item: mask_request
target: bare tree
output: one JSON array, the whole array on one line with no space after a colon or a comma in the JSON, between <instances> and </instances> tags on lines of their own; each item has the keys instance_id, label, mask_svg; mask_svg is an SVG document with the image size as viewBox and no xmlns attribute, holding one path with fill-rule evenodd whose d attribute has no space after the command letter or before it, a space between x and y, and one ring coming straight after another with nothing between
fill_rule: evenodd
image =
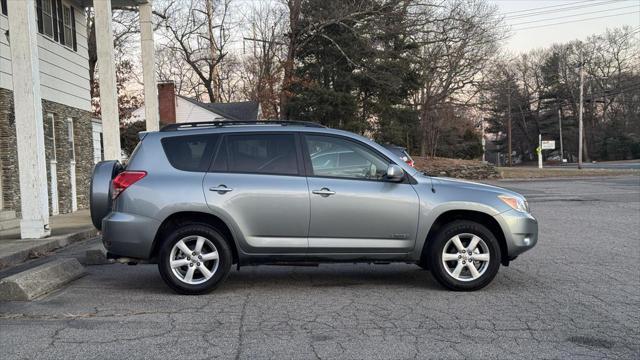
<instances>
[{"instance_id":1,"label":"bare tree","mask_svg":"<svg viewBox=\"0 0 640 360\"><path fill-rule=\"evenodd\" d=\"M161 32L162 38L159 42L160 47L171 49L172 54L179 55L180 59L189 65L191 71L196 75L205 91L210 102L224 101L223 94L229 94L225 81L229 80L228 76L221 71L222 63L229 54L228 47L230 43L232 26L230 18L230 8L231 0L173 0L165 2L161 9L162 28Z\"/></svg>"},{"instance_id":2,"label":"bare tree","mask_svg":"<svg viewBox=\"0 0 640 360\"><path fill-rule=\"evenodd\" d=\"M114 10L112 15L114 48L116 61L119 61L127 52L132 44L132 40L135 40L135 35L139 33L139 23L137 11L132 11L128 9L122 9L118 10ZM98 85L95 78L97 65L99 67L97 56L95 26L93 7L88 7L86 11L87 44L88 48L89 66L89 77L91 93L92 97L99 97Z\"/></svg>"},{"instance_id":3,"label":"bare tree","mask_svg":"<svg viewBox=\"0 0 640 360\"><path fill-rule=\"evenodd\" d=\"M438 114L445 104L458 101L467 102L470 98L468 92L478 80L478 76L490 60L498 51L502 32L500 28L501 19L496 16L496 8L480 0L455 0L435 7L429 2L423 4L417 3L413 7L415 26L411 31L421 45L420 65L422 81L421 88L415 100L419 113L420 124L422 133L420 151L421 156L435 156L435 152L443 117Z\"/></svg>"},{"instance_id":4,"label":"bare tree","mask_svg":"<svg viewBox=\"0 0 640 360\"><path fill-rule=\"evenodd\" d=\"M245 97L260 102L264 118L271 119L279 119L281 90L286 51L283 40L285 28L285 18L286 14L282 7L260 2L253 6L247 20L249 25L248 34L244 37L243 48L244 58L240 76L242 80L242 92Z\"/></svg>"}]
</instances>

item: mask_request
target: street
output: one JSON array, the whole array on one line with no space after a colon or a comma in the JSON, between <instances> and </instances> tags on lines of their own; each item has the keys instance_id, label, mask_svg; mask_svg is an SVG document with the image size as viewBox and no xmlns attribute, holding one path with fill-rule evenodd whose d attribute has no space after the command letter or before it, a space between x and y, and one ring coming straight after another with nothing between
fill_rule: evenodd
<instances>
[{"instance_id":1,"label":"street","mask_svg":"<svg viewBox=\"0 0 640 360\"><path fill-rule=\"evenodd\" d=\"M175 295L164 285L154 265L104 265L87 267L88 275L65 288L35 302L0 302L0 345L3 359L114 358L177 358L296 359L479 358L640 358L640 176L564 180L514 181L492 182L525 194L540 225L540 240L535 248L501 269L496 278L486 289L471 293L445 292L427 272L412 264L371 265L361 264L321 265L317 267L288 267L268 266L235 268L226 283L209 295L192 297Z\"/></svg>"},{"instance_id":2,"label":"street","mask_svg":"<svg viewBox=\"0 0 640 360\"><path fill-rule=\"evenodd\" d=\"M584 162L582 166L586 169L640 169L640 162L633 160L635 161L617 161L593 162ZM545 165L545 167L554 168L577 168L579 164L575 163L570 163L566 164L550 165Z\"/></svg>"}]
</instances>

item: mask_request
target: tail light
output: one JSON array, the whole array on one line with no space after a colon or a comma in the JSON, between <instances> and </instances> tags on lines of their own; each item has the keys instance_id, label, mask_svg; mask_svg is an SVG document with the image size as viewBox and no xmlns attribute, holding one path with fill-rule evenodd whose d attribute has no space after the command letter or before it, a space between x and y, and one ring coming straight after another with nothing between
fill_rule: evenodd
<instances>
[{"instance_id":1,"label":"tail light","mask_svg":"<svg viewBox=\"0 0 640 360\"><path fill-rule=\"evenodd\" d=\"M146 176L148 172L142 171L124 171L120 173L113 179L112 184L113 191L112 194L112 199L116 199L122 192L132 185Z\"/></svg>"},{"instance_id":2,"label":"tail light","mask_svg":"<svg viewBox=\"0 0 640 360\"><path fill-rule=\"evenodd\" d=\"M414 161L412 160L408 160L407 163L409 165L412 167L414 167Z\"/></svg>"}]
</instances>

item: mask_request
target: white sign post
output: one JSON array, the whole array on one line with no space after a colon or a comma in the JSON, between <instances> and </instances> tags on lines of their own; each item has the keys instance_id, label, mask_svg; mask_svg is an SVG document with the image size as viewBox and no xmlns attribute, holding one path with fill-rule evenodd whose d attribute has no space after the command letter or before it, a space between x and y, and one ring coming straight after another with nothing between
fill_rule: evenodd
<instances>
[{"instance_id":1,"label":"white sign post","mask_svg":"<svg viewBox=\"0 0 640 360\"><path fill-rule=\"evenodd\" d=\"M541 134L539 134L539 145L536 149L536 151L538 158L538 168L541 169L543 168L542 157L542 143Z\"/></svg>"}]
</instances>

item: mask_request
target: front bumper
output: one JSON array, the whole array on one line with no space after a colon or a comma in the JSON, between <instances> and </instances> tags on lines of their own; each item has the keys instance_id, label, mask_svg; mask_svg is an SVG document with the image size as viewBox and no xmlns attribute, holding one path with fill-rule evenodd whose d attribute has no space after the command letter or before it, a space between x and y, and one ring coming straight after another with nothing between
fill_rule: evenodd
<instances>
[{"instance_id":1,"label":"front bumper","mask_svg":"<svg viewBox=\"0 0 640 360\"><path fill-rule=\"evenodd\" d=\"M102 240L104 245L108 252L119 256L140 259L149 259L157 231L161 224L161 222L155 219L143 216L120 212L111 212L102 221Z\"/></svg>"},{"instance_id":2,"label":"front bumper","mask_svg":"<svg viewBox=\"0 0 640 360\"><path fill-rule=\"evenodd\" d=\"M505 238L507 249L507 255L510 260L535 246L538 239L538 221L530 214L521 212L514 210L509 210L494 216L502 228Z\"/></svg>"}]
</instances>

